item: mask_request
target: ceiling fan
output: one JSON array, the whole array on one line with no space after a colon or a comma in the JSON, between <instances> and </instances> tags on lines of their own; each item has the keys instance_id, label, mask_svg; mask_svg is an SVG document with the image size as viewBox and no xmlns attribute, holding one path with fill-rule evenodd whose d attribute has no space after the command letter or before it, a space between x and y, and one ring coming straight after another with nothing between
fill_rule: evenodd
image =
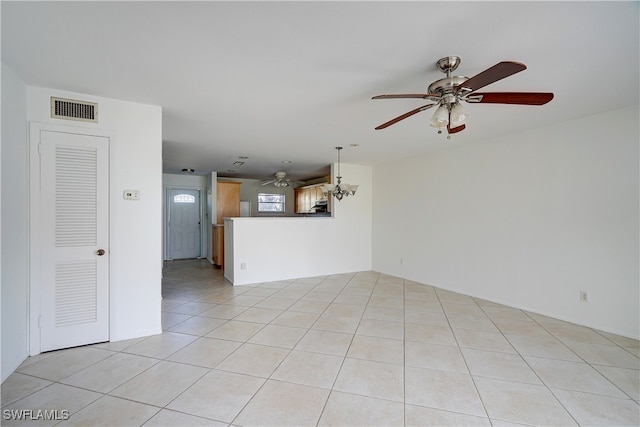
<instances>
[{"instance_id":1,"label":"ceiling fan","mask_svg":"<svg viewBox=\"0 0 640 427\"><path fill-rule=\"evenodd\" d=\"M282 171L275 172L274 179L265 180L260 182L262 186L272 184L278 187L286 187L290 185L290 183L304 183L301 181L292 180L286 177L286 172Z\"/></svg>"},{"instance_id":2,"label":"ceiling fan","mask_svg":"<svg viewBox=\"0 0 640 427\"><path fill-rule=\"evenodd\" d=\"M376 130L384 129L400 121L432 107L438 106L430 122L431 126L438 128L438 134L442 133L442 128L446 127L448 138L453 134L464 130L466 126L464 123L469 113L462 107L461 102L478 103L533 105L544 105L553 99L554 94L547 92L475 92L478 90L497 81L510 76L526 69L524 64L511 61L503 61L470 78L463 76L452 76L451 73L457 69L462 59L456 56L450 56L439 59L436 64L439 70L446 74L445 78L439 79L428 86L426 94L395 94L374 96L373 99L416 98L427 99L433 103L422 106L399 116L376 127Z\"/></svg>"}]
</instances>

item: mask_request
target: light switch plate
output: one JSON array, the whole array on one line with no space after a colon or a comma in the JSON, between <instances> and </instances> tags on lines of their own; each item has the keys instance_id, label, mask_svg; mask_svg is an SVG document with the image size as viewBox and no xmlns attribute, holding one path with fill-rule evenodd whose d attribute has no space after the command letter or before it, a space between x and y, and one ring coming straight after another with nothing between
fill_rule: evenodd
<instances>
[{"instance_id":1,"label":"light switch plate","mask_svg":"<svg viewBox=\"0 0 640 427\"><path fill-rule=\"evenodd\" d=\"M123 198L126 200L139 200L140 198L140 192L137 190L124 190L123 194Z\"/></svg>"}]
</instances>

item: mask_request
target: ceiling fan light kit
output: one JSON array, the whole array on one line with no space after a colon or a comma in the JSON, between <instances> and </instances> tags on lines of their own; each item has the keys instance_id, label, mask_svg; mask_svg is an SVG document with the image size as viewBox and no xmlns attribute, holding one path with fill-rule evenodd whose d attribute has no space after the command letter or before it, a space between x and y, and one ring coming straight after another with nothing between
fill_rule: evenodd
<instances>
[{"instance_id":1,"label":"ceiling fan light kit","mask_svg":"<svg viewBox=\"0 0 640 427\"><path fill-rule=\"evenodd\" d=\"M451 108L450 114L451 122L452 127L457 127L462 125L465 121L469 114L459 102L456 102Z\"/></svg>"},{"instance_id":2,"label":"ceiling fan light kit","mask_svg":"<svg viewBox=\"0 0 640 427\"><path fill-rule=\"evenodd\" d=\"M371 99L388 99L409 98L426 99L432 102L401 115L376 127L376 130L384 129L415 114L435 106L438 106L431 119L430 126L438 128L438 134L442 133L442 128L446 126L449 140L451 135L466 129L465 121L470 115L462 106L462 101L470 103L514 104L519 105L544 105L553 99L553 93L544 92L498 92L476 93L476 90L526 69L524 64L511 61L503 61L470 78L463 76L452 76L451 73L457 69L462 59L456 56L450 56L439 59L436 63L437 68L447 76L428 85L427 94L396 94L375 96Z\"/></svg>"},{"instance_id":3,"label":"ceiling fan light kit","mask_svg":"<svg viewBox=\"0 0 640 427\"><path fill-rule=\"evenodd\" d=\"M431 126L439 128L446 126L448 123L448 111L446 105L440 105L436 110L432 117L431 122Z\"/></svg>"},{"instance_id":4,"label":"ceiling fan light kit","mask_svg":"<svg viewBox=\"0 0 640 427\"><path fill-rule=\"evenodd\" d=\"M322 187L322 193L328 196L330 195L334 197L340 202L345 196L354 195L358 189L359 185L347 184L343 184L341 181L342 178L340 172L340 151L344 147L336 147L338 154L338 172L336 178L336 185L334 186L330 184L324 184Z\"/></svg>"}]
</instances>

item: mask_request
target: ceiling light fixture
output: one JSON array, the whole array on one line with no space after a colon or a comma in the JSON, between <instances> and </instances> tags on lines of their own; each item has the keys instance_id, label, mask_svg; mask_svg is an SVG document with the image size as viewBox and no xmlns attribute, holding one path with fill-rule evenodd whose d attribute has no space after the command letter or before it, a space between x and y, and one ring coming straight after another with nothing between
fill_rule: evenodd
<instances>
[{"instance_id":1,"label":"ceiling light fixture","mask_svg":"<svg viewBox=\"0 0 640 427\"><path fill-rule=\"evenodd\" d=\"M195 173L195 170L191 168L183 168L182 171L182 173L186 174L190 174L191 175Z\"/></svg>"},{"instance_id":2,"label":"ceiling light fixture","mask_svg":"<svg viewBox=\"0 0 640 427\"><path fill-rule=\"evenodd\" d=\"M442 127L448 127L449 129L463 126L469 114L457 100L446 97L441 101L439 106L434 113L429 124L433 127L438 128L438 134L442 134ZM448 139L450 139L450 135L448 135Z\"/></svg>"},{"instance_id":3,"label":"ceiling light fixture","mask_svg":"<svg viewBox=\"0 0 640 427\"><path fill-rule=\"evenodd\" d=\"M447 107L442 103L436 110L433 115L430 122L431 126L439 128L444 127L448 124L448 115L449 115Z\"/></svg>"},{"instance_id":4,"label":"ceiling light fixture","mask_svg":"<svg viewBox=\"0 0 640 427\"><path fill-rule=\"evenodd\" d=\"M454 128L462 125L465 121L469 114L462 106L459 102L457 102L451 106L450 115L451 123L451 127Z\"/></svg>"},{"instance_id":5,"label":"ceiling light fixture","mask_svg":"<svg viewBox=\"0 0 640 427\"><path fill-rule=\"evenodd\" d=\"M336 177L337 181L336 185L332 186L331 184L324 184L322 187L322 193L325 195L333 195L337 200L341 201L344 196L355 195L358 185L344 184L341 183L340 168L340 151L344 147L335 147L338 152L338 163L337 170L338 172Z\"/></svg>"},{"instance_id":6,"label":"ceiling light fixture","mask_svg":"<svg viewBox=\"0 0 640 427\"><path fill-rule=\"evenodd\" d=\"M427 93L389 94L375 96L371 99L385 99L416 98L427 99L432 102L405 113L376 127L376 130L384 129L398 122L435 106L436 110L431 119L430 125L438 128L438 134L442 134L442 127L446 126L449 140L451 135L462 131L466 128L465 121L469 114L460 106L461 101L476 103L529 105L543 105L549 102L554 98L554 94L549 92L488 92L480 93L476 91L488 85L527 69L525 64L513 61L503 61L470 78L463 76L453 76L452 72L457 69L462 59L456 56L448 56L436 61L437 68L447 76L435 81L428 86Z\"/></svg>"}]
</instances>

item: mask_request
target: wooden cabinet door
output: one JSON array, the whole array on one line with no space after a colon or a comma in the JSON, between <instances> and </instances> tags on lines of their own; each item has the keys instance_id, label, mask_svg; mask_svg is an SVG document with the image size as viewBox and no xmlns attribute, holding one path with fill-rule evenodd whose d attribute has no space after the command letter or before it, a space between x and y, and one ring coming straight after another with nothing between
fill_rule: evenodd
<instances>
[{"instance_id":1,"label":"wooden cabinet door","mask_svg":"<svg viewBox=\"0 0 640 427\"><path fill-rule=\"evenodd\" d=\"M308 213L312 205L310 205L310 193L308 188L296 188L295 193L296 197L295 198L296 201L295 206L295 213Z\"/></svg>"},{"instance_id":2,"label":"wooden cabinet door","mask_svg":"<svg viewBox=\"0 0 640 427\"><path fill-rule=\"evenodd\" d=\"M220 226L214 225L212 231L212 244L213 248L212 257L213 263L223 268L224 268L224 226Z\"/></svg>"},{"instance_id":3,"label":"wooden cabinet door","mask_svg":"<svg viewBox=\"0 0 640 427\"><path fill-rule=\"evenodd\" d=\"M213 226L212 232L212 259L214 263L224 269L224 222L223 218L228 217L240 217L240 182L228 182L218 181L216 188L217 193L216 200L216 225Z\"/></svg>"},{"instance_id":4,"label":"wooden cabinet door","mask_svg":"<svg viewBox=\"0 0 640 427\"><path fill-rule=\"evenodd\" d=\"M294 212L297 213L301 213L302 211L302 197L303 189L299 188L295 188L294 191Z\"/></svg>"},{"instance_id":5,"label":"wooden cabinet door","mask_svg":"<svg viewBox=\"0 0 640 427\"><path fill-rule=\"evenodd\" d=\"M216 224L223 224L223 217L240 217L240 187L241 183L237 182L217 182L217 209Z\"/></svg>"}]
</instances>

